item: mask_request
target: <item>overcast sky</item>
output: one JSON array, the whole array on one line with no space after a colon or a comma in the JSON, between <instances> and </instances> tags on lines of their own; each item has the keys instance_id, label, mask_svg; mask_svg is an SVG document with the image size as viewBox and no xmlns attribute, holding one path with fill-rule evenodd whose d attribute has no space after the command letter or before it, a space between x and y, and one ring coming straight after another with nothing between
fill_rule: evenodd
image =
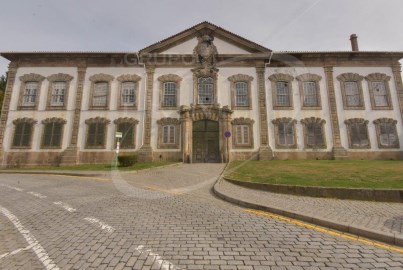
<instances>
[{"instance_id":1,"label":"overcast sky","mask_svg":"<svg viewBox=\"0 0 403 270\"><path fill-rule=\"evenodd\" d=\"M357 33L360 50L374 50L403 51L403 22L402 18L403 0L245 0L217 0L213 1L171 0L42 0L2 0L0 20L1 32L0 51L137 51L155 42L179 32L203 21L208 21L275 51L294 50L309 50L313 51L334 50L350 50L349 37L351 33ZM3 57L0 61L0 74L5 73L8 63Z\"/></svg>"}]
</instances>

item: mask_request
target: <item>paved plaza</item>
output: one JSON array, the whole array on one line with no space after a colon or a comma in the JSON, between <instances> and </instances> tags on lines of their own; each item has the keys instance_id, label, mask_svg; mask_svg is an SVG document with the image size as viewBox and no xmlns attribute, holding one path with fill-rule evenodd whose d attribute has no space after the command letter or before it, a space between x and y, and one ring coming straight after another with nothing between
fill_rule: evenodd
<instances>
[{"instance_id":1,"label":"paved plaza","mask_svg":"<svg viewBox=\"0 0 403 270\"><path fill-rule=\"evenodd\" d=\"M134 173L111 172L100 176L69 176L0 174L0 269L393 269L403 269L403 253L343 238L306 228L277 219L251 213L242 208L223 201L214 196L211 188L224 168L223 164L180 164L180 165ZM389 231L402 229L396 225L391 225ZM396 210L392 209L387 214Z\"/></svg>"}]
</instances>

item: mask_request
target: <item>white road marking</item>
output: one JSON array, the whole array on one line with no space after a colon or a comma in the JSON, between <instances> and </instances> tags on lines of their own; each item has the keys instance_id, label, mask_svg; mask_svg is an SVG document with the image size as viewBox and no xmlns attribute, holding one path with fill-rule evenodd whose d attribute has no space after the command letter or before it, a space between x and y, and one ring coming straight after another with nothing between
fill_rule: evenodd
<instances>
[{"instance_id":1,"label":"white road marking","mask_svg":"<svg viewBox=\"0 0 403 270\"><path fill-rule=\"evenodd\" d=\"M96 218L92 217L87 217L83 219L91 223L93 223L100 227L101 229L106 231L110 233L113 233L115 230L112 226L108 225L105 223Z\"/></svg>"},{"instance_id":2,"label":"white road marking","mask_svg":"<svg viewBox=\"0 0 403 270\"><path fill-rule=\"evenodd\" d=\"M36 192L34 192L30 191L32 192L27 192L27 193L32 195L41 199L46 198L48 197L46 196Z\"/></svg>"},{"instance_id":3,"label":"white road marking","mask_svg":"<svg viewBox=\"0 0 403 270\"><path fill-rule=\"evenodd\" d=\"M13 224L17 229L23 236L38 258L43 265L44 265L45 269L49 270L53 269L54 270L59 270L59 268L53 261L49 256L46 251L39 243L36 239L21 223L16 216L15 216L5 208L1 206L0 205L0 210Z\"/></svg>"},{"instance_id":4,"label":"white road marking","mask_svg":"<svg viewBox=\"0 0 403 270\"><path fill-rule=\"evenodd\" d=\"M181 269L170 262L166 260L165 260L159 255L155 253L154 253L149 249L145 250L144 246L140 245L135 249L141 253L148 253L148 256L153 256L154 258L154 260L157 264L160 270L176 270Z\"/></svg>"},{"instance_id":5,"label":"white road marking","mask_svg":"<svg viewBox=\"0 0 403 270\"><path fill-rule=\"evenodd\" d=\"M60 206L66 210L70 212L75 212L76 210L76 209L72 207L67 204L60 201L56 202L52 202L56 205L59 205Z\"/></svg>"},{"instance_id":6,"label":"white road marking","mask_svg":"<svg viewBox=\"0 0 403 270\"><path fill-rule=\"evenodd\" d=\"M22 251L25 251L32 248L33 246L34 245L30 245L24 248L17 249L11 252L3 253L5 254L0 255L0 261L2 258L6 258L5 257L14 255Z\"/></svg>"},{"instance_id":7,"label":"white road marking","mask_svg":"<svg viewBox=\"0 0 403 270\"><path fill-rule=\"evenodd\" d=\"M5 184L0 184L0 186L3 186L8 188L11 189L18 191L21 191L19 192L23 191L23 189L15 187Z\"/></svg>"}]
</instances>

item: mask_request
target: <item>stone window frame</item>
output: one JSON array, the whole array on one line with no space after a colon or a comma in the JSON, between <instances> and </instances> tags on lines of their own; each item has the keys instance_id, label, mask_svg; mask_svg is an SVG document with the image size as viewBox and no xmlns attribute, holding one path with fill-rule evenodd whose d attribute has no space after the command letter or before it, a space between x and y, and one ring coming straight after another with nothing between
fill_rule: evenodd
<instances>
[{"instance_id":1,"label":"stone window frame","mask_svg":"<svg viewBox=\"0 0 403 270\"><path fill-rule=\"evenodd\" d=\"M370 95L372 109L375 110L393 110L393 107L391 95L389 83L391 77L386 75L387 74L379 73L371 73L365 77L368 83L368 87ZM384 82L386 93L386 94L388 101L388 106L376 106L375 103L374 90L372 86L372 82L377 82L375 81L380 81Z\"/></svg>"},{"instance_id":2,"label":"stone window frame","mask_svg":"<svg viewBox=\"0 0 403 270\"><path fill-rule=\"evenodd\" d=\"M275 147L278 149L295 149L297 148L297 144L296 127L297 120L291 118L283 117L281 118L277 118L273 120L272 119L273 126L274 124L275 140ZM279 138L280 133L278 128L279 126L279 124L287 124L287 123L292 125L293 127L293 134L294 144L288 146L280 144L280 136Z\"/></svg>"},{"instance_id":3,"label":"stone window frame","mask_svg":"<svg viewBox=\"0 0 403 270\"><path fill-rule=\"evenodd\" d=\"M86 120L85 119L86 128L85 147L85 149L106 149L107 142L107 138L108 132L107 134L108 128L109 123L110 125L110 120L106 118L102 117L97 117L93 118L90 118ZM104 124L104 140L102 146L90 146L88 145L89 129L89 124L99 123Z\"/></svg>"},{"instance_id":4,"label":"stone window frame","mask_svg":"<svg viewBox=\"0 0 403 270\"><path fill-rule=\"evenodd\" d=\"M41 144L40 148L43 149L61 149L63 144L64 130L64 126L67 122L65 119L54 117L50 118L47 118L43 120L42 121L42 126L43 124L42 131L41 140ZM48 124L52 124L50 123L55 123L60 124L62 125L61 130L60 146L44 146L45 130L45 126Z\"/></svg>"},{"instance_id":5,"label":"stone window frame","mask_svg":"<svg viewBox=\"0 0 403 270\"><path fill-rule=\"evenodd\" d=\"M115 78L111 75L106 74L102 73L98 73L100 74L95 74L88 78L91 82L91 86L89 104L89 110L109 110L110 104L111 88L111 84L114 79ZM107 82L108 84L108 89L106 105L104 106L94 106L93 104L93 100L95 88L96 83L100 83L101 82Z\"/></svg>"},{"instance_id":6,"label":"stone window frame","mask_svg":"<svg viewBox=\"0 0 403 270\"><path fill-rule=\"evenodd\" d=\"M397 131L397 120L396 120L389 118L380 118L373 121L373 122L375 125L376 132L378 144L378 148L381 149L398 149L400 148L400 144L399 137ZM381 144L380 133L380 129L379 125L383 123L389 123L393 125L394 132L397 139L396 142L396 144L391 146L386 146Z\"/></svg>"},{"instance_id":7,"label":"stone window frame","mask_svg":"<svg viewBox=\"0 0 403 270\"><path fill-rule=\"evenodd\" d=\"M119 92L118 104L118 108L121 110L136 110L138 109L139 91L139 84L142 78L136 74L123 74L116 78L119 84L119 89L118 94ZM123 83L127 83L125 82L134 82L135 84L135 101L133 106L129 105L124 105L122 101L123 89Z\"/></svg>"},{"instance_id":8,"label":"stone window frame","mask_svg":"<svg viewBox=\"0 0 403 270\"><path fill-rule=\"evenodd\" d=\"M236 149L253 149L254 147L254 140L253 125L255 122L253 119L249 118L239 117L241 118L236 118L231 121L232 127L232 138L233 148ZM237 134L237 129L236 131L238 125L244 126L248 126L249 132L249 143L247 144L238 144L236 140Z\"/></svg>"},{"instance_id":9,"label":"stone window frame","mask_svg":"<svg viewBox=\"0 0 403 270\"><path fill-rule=\"evenodd\" d=\"M208 107L212 107L216 106L218 98L217 95L218 74L218 69L194 69L192 70L193 74L193 104L196 105L204 106ZM210 104L203 104L199 103L198 82L199 78L206 78L210 76L213 80L213 91L214 99L212 103Z\"/></svg>"},{"instance_id":10,"label":"stone window frame","mask_svg":"<svg viewBox=\"0 0 403 270\"><path fill-rule=\"evenodd\" d=\"M168 118L162 118L156 121L158 125L158 133L157 148L160 149L179 149L180 137L181 136L180 131L181 123L180 119L167 117ZM174 142L173 144L165 143L163 141L163 127L168 125L172 125L175 127Z\"/></svg>"},{"instance_id":11,"label":"stone window frame","mask_svg":"<svg viewBox=\"0 0 403 270\"><path fill-rule=\"evenodd\" d=\"M231 103L231 109L234 110L251 110L252 108L252 101L251 92L252 82L254 78L251 76L243 74L236 74L229 77L227 78L230 82ZM237 105L236 102L236 83L240 83L238 82L242 82L247 84L247 98L248 104L245 106Z\"/></svg>"},{"instance_id":12,"label":"stone window frame","mask_svg":"<svg viewBox=\"0 0 403 270\"><path fill-rule=\"evenodd\" d=\"M19 78L21 82L19 99L18 104L18 109L21 110L36 110L38 107L39 102L40 98L42 83L45 79L45 77L39 74L31 73L30 73L19 77ZM36 82L37 84L37 91L35 100L35 104L32 106L28 106L23 104L23 100L25 91L25 87L27 82Z\"/></svg>"},{"instance_id":13,"label":"stone window frame","mask_svg":"<svg viewBox=\"0 0 403 270\"><path fill-rule=\"evenodd\" d=\"M267 78L271 81L272 97L272 101L273 109L276 110L292 110L294 109L293 102L293 90L292 83L294 79L294 77L288 74L280 73L275 73L277 74L273 74ZM289 106L278 105L277 102L277 83L280 82L287 82L289 87L289 99L290 103Z\"/></svg>"},{"instance_id":14,"label":"stone window frame","mask_svg":"<svg viewBox=\"0 0 403 270\"><path fill-rule=\"evenodd\" d=\"M11 142L11 149L30 149L32 148L32 144L34 132L34 125L37 124L37 120L30 118L25 117L23 118L19 118L14 120L13 122L14 126L14 130L13 135ZM14 146L14 141L16 133L16 126L22 123L26 123L31 125L31 130L30 134L29 145L25 146Z\"/></svg>"},{"instance_id":15,"label":"stone window frame","mask_svg":"<svg viewBox=\"0 0 403 270\"><path fill-rule=\"evenodd\" d=\"M326 120L319 118L313 117L309 117L301 120L300 121L303 126L304 141L304 145L305 149L325 149L327 148L326 135L324 125L325 127ZM308 132L307 125L309 124L319 124L321 127L321 131L323 139L323 144L321 145L308 145Z\"/></svg>"},{"instance_id":16,"label":"stone window frame","mask_svg":"<svg viewBox=\"0 0 403 270\"><path fill-rule=\"evenodd\" d=\"M338 76L337 75L337 79L340 83L340 87L342 95L343 103L343 108L346 110L365 110L365 103L363 95L362 82L364 78L364 77L356 73L343 73ZM358 88L360 100L360 105L358 106L349 106L347 102L347 98L345 86L345 82L356 82Z\"/></svg>"},{"instance_id":17,"label":"stone window frame","mask_svg":"<svg viewBox=\"0 0 403 270\"><path fill-rule=\"evenodd\" d=\"M47 77L47 79L49 82L47 100L47 110L66 110L68 102L70 83L73 79L73 76L72 76L68 74L61 73L57 73L59 74L54 74ZM64 105L60 106L51 105L52 98L53 92L53 84L57 82L64 82L66 86L64 96Z\"/></svg>"},{"instance_id":18,"label":"stone window frame","mask_svg":"<svg viewBox=\"0 0 403 270\"><path fill-rule=\"evenodd\" d=\"M361 118L351 118L353 119L348 119L343 122L346 124L347 130L347 135L350 149L370 149L371 147L371 143L368 129L368 125L369 121ZM366 132L368 143L366 146L355 146L352 144L352 140L351 135L352 134L351 130L351 126L355 124L364 124L366 128Z\"/></svg>"},{"instance_id":19,"label":"stone window frame","mask_svg":"<svg viewBox=\"0 0 403 270\"><path fill-rule=\"evenodd\" d=\"M179 108L180 98L180 86L182 79L183 78L175 74L165 74L163 75L162 75L157 78L159 82L159 109L164 110L176 110ZM163 104L164 98L164 83L168 83L166 82L174 82L176 85L176 106L166 106Z\"/></svg>"},{"instance_id":20,"label":"stone window frame","mask_svg":"<svg viewBox=\"0 0 403 270\"><path fill-rule=\"evenodd\" d=\"M296 80L298 81L299 91L300 93L301 109L306 110L322 110L321 93L320 85L319 81L323 78L319 75L310 73L307 73L296 76ZM304 103L304 93L303 88L304 82L314 82L316 86L317 100L317 106L306 106Z\"/></svg>"},{"instance_id":21,"label":"stone window frame","mask_svg":"<svg viewBox=\"0 0 403 270\"><path fill-rule=\"evenodd\" d=\"M120 145L120 149L128 150L137 148L136 147L137 124L140 122L137 119L129 117L122 117L115 119L113 122L115 126L115 132L119 131L118 130L118 125L121 124L128 123L133 125L133 142L132 147L126 148L122 148ZM114 148L116 148L116 140L117 142L116 137L114 143Z\"/></svg>"}]
</instances>

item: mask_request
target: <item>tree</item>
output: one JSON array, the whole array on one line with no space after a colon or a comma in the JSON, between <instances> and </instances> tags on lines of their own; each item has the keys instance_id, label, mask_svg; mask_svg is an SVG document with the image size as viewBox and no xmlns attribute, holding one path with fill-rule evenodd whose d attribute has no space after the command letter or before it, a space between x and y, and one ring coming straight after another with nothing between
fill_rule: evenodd
<instances>
[{"instance_id":1,"label":"tree","mask_svg":"<svg viewBox=\"0 0 403 270\"><path fill-rule=\"evenodd\" d=\"M0 78L0 113L2 108L4 96L7 83L7 72L6 75L2 75Z\"/></svg>"}]
</instances>

